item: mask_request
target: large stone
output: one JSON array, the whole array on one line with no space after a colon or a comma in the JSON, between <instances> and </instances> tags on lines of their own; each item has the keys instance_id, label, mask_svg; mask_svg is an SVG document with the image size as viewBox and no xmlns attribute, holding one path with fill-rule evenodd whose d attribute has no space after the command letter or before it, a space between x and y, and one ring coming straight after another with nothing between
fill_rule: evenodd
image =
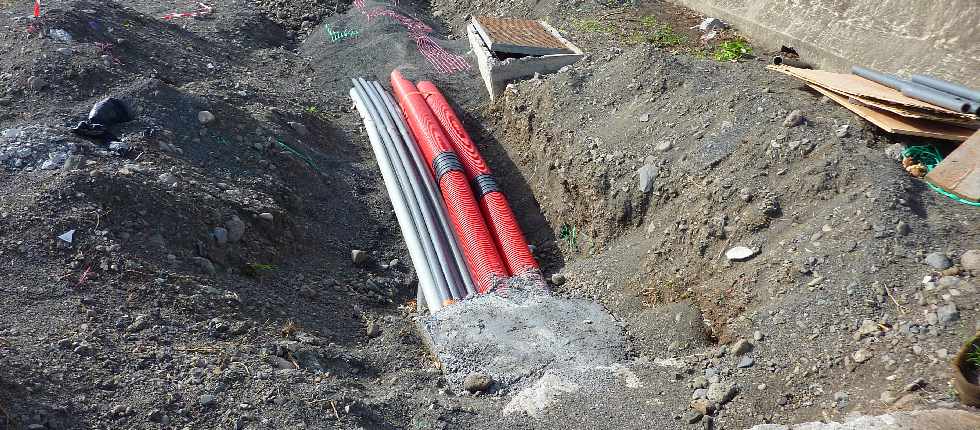
<instances>
[{"instance_id":1,"label":"large stone","mask_svg":"<svg viewBox=\"0 0 980 430\"><path fill-rule=\"evenodd\" d=\"M980 249L975 249L964 252L960 259L960 265L963 269L971 271L977 274L980 274Z\"/></svg>"},{"instance_id":2,"label":"large stone","mask_svg":"<svg viewBox=\"0 0 980 430\"><path fill-rule=\"evenodd\" d=\"M213 121L214 121L215 117L211 112L207 111L200 111L197 116L198 120L199 120L200 124L207 124Z\"/></svg>"},{"instance_id":3,"label":"large stone","mask_svg":"<svg viewBox=\"0 0 980 430\"><path fill-rule=\"evenodd\" d=\"M464 390L472 393L481 392L487 392L493 383L493 378L482 373L475 372L469 374L464 378L463 385Z\"/></svg>"},{"instance_id":4,"label":"large stone","mask_svg":"<svg viewBox=\"0 0 980 430\"><path fill-rule=\"evenodd\" d=\"M737 393L737 389L734 383L728 382L717 382L710 385L707 390L707 399L719 405L723 405L733 399Z\"/></svg>"},{"instance_id":5,"label":"large stone","mask_svg":"<svg viewBox=\"0 0 980 430\"><path fill-rule=\"evenodd\" d=\"M925 259L925 263L934 268L940 270L946 269L952 266L952 264L946 255L942 253L938 252L934 252L927 255Z\"/></svg>"},{"instance_id":6,"label":"large stone","mask_svg":"<svg viewBox=\"0 0 980 430\"><path fill-rule=\"evenodd\" d=\"M645 193L651 191L655 180L659 172L659 168L650 164L646 164L638 170L637 174L639 179L639 187L641 191Z\"/></svg>"},{"instance_id":7,"label":"large stone","mask_svg":"<svg viewBox=\"0 0 980 430\"><path fill-rule=\"evenodd\" d=\"M246 227L244 222L236 215L230 218L225 224L228 234L228 241L232 243L239 242L243 238L245 231Z\"/></svg>"}]
</instances>

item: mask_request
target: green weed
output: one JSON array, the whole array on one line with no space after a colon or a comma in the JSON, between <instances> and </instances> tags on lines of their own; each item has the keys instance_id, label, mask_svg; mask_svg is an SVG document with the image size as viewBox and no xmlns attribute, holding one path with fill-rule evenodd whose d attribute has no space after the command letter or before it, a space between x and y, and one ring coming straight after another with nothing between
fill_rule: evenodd
<instances>
[{"instance_id":1,"label":"green weed","mask_svg":"<svg viewBox=\"0 0 980 430\"><path fill-rule=\"evenodd\" d=\"M276 266L269 264L249 263L244 265L242 269L243 274L250 277L256 278L262 275L276 270Z\"/></svg>"},{"instance_id":2,"label":"green weed","mask_svg":"<svg viewBox=\"0 0 980 430\"><path fill-rule=\"evenodd\" d=\"M597 33L611 33L615 30L615 26L607 23L603 23L595 19L580 20L576 19L573 23L574 28L582 32Z\"/></svg>"},{"instance_id":3,"label":"green weed","mask_svg":"<svg viewBox=\"0 0 980 430\"><path fill-rule=\"evenodd\" d=\"M559 239L565 242L569 249L577 249L577 229L575 226L571 226L567 224L563 224L560 230L559 235Z\"/></svg>"},{"instance_id":4,"label":"green weed","mask_svg":"<svg viewBox=\"0 0 980 430\"><path fill-rule=\"evenodd\" d=\"M973 365L978 368L980 368L980 345L973 345L973 349L966 354L966 360Z\"/></svg>"},{"instance_id":5,"label":"green weed","mask_svg":"<svg viewBox=\"0 0 980 430\"><path fill-rule=\"evenodd\" d=\"M735 61L742 58L747 55L751 54L752 50L751 46L743 39L735 39L722 42L719 46L716 47L713 53L714 59L718 61Z\"/></svg>"}]
</instances>

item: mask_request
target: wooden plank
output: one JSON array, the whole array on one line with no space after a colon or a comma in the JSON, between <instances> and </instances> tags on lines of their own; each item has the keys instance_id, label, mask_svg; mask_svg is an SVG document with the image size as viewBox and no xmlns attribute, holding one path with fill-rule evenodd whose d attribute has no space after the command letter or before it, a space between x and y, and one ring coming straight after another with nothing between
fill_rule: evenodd
<instances>
[{"instance_id":1,"label":"wooden plank","mask_svg":"<svg viewBox=\"0 0 980 430\"><path fill-rule=\"evenodd\" d=\"M845 96L814 84L807 84L812 88L884 130L891 133L925 137L963 142L968 139L974 132L973 130L920 119L902 117L902 116L874 109L861 104L853 103Z\"/></svg>"},{"instance_id":2,"label":"wooden plank","mask_svg":"<svg viewBox=\"0 0 980 430\"><path fill-rule=\"evenodd\" d=\"M948 156L925 177L926 181L969 201L980 202L980 132L977 132Z\"/></svg>"},{"instance_id":3,"label":"wooden plank","mask_svg":"<svg viewBox=\"0 0 980 430\"><path fill-rule=\"evenodd\" d=\"M961 119L975 121L979 119L976 115L966 114L947 109L905 96L898 91L856 75L835 73L821 70L802 69L785 66L770 65L769 68L805 81L846 95L870 99L879 102L914 108Z\"/></svg>"}]
</instances>

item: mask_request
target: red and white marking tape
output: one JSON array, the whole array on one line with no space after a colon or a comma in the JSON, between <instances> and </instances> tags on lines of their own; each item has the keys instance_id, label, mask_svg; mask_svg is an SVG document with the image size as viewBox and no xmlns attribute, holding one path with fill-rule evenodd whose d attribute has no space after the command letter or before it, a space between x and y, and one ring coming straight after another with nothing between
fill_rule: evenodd
<instances>
[{"instance_id":1,"label":"red and white marking tape","mask_svg":"<svg viewBox=\"0 0 980 430\"><path fill-rule=\"evenodd\" d=\"M198 3L199 8L192 12L172 13L162 16L161 19L166 20L171 20L176 18L199 17L208 15L212 13L213 8L203 3Z\"/></svg>"},{"instance_id":2,"label":"red and white marking tape","mask_svg":"<svg viewBox=\"0 0 980 430\"><path fill-rule=\"evenodd\" d=\"M35 0L33 14L34 12L34 17L36 18L40 17L41 8L41 4L40 0Z\"/></svg>"}]
</instances>

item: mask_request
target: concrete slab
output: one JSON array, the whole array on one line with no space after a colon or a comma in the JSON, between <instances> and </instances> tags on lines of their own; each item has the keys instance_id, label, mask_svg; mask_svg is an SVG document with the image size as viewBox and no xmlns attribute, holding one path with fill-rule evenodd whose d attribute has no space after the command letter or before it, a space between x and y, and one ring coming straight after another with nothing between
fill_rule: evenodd
<instances>
[{"instance_id":1,"label":"concrete slab","mask_svg":"<svg viewBox=\"0 0 980 430\"><path fill-rule=\"evenodd\" d=\"M542 27L565 46L570 53L515 57L499 54L493 50L480 30L475 18L467 27L467 32L473 53L477 58L477 63L492 100L502 94L507 84L517 80L529 78L537 74L553 73L584 58L584 53L576 46L562 37L558 31L543 21L537 21Z\"/></svg>"},{"instance_id":2,"label":"concrete slab","mask_svg":"<svg viewBox=\"0 0 980 430\"><path fill-rule=\"evenodd\" d=\"M623 324L614 320L601 306L587 300L558 298L539 291L511 289L467 300L442 309L434 315L419 321L419 327L430 349L441 363L448 382L455 390L462 390L463 379L469 374L476 372L491 376L496 383L490 391L508 391L531 387L539 377L549 372L553 375L552 379L541 383L545 392L574 390L575 382L554 379L560 375L585 372L624 373L615 363L624 363L626 347ZM515 406L515 410L524 410L535 406Z\"/></svg>"}]
</instances>

